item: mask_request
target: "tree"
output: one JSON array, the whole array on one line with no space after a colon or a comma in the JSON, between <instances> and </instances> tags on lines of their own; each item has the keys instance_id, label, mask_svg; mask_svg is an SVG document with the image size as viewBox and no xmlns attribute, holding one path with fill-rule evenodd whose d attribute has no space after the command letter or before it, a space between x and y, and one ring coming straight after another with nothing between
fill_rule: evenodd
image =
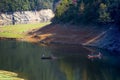
<instances>
[{"instance_id":1,"label":"tree","mask_svg":"<svg viewBox=\"0 0 120 80\"><path fill-rule=\"evenodd\" d=\"M109 22L111 20L110 17L109 12L107 12L108 8L106 4L102 3L101 2L99 9L99 21L105 23L105 22Z\"/></svg>"},{"instance_id":2,"label":"tree","mask_svg":"<svg viewBox=\"0 0 120 80\"><path fill-rule=\"evenodd\" d=\"M3 13L8 12L20 11L33 10L38 10L46 8L51 8L52 10L52 6L53 0L0 0L0 12L5 12Z\"/></svg>"},{"instance_id":3,"label":"tree","mask_svg":"<svg viewBox=\"0 0 120 80\"><path fill-rule=\"evenodd\" d=\"M56 14L54 19L54 21L56 17L56 20L64 22L71 22L71 20L74 24L74 22L77 23L86 23L84 24L89 23L109 23L113 22L118 24L119 22L120 24L120 0L61 0L56 9L55 14ZM67 20L68 19L70 20Z\"/></svg>"},{"instance_id":4,"label":"tree","mask_svg":"<svg viewBox=\"0 0 120 80\"><path fill-rule=\"evenodd\" d=\"M56 17L58 17L58 18L68 9L69 5L69 1L67 0L62 0L58 5L56 9Z\"/></svg>"}]
</instances>

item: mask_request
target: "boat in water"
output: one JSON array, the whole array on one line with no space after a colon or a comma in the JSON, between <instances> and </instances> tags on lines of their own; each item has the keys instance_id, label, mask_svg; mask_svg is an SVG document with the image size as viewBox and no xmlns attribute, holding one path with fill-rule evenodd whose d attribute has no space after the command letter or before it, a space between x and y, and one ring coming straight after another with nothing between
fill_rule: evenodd
<instances>
[{"instance_id":1,"label":"boat in water","mask_svg":"<svg viewBox=\"0 0 120 80\"><path fill-rule=\"evenodd\" d=\"M97 58L101 59L102 55L99 51L99 54L94 54L88 55L88 59L92 59Z\"/></svg>"},{"instance_id":2,"label":"boat in water","mask_svg":"<svg viewBox=\"0 0 120 80\"><path fill-rule=\"evenodd\" d=\"M40 58L43 59L58 59L56 57L52 55L50 56L44 56L44 55Z\"/></svg>"}]
</instances>

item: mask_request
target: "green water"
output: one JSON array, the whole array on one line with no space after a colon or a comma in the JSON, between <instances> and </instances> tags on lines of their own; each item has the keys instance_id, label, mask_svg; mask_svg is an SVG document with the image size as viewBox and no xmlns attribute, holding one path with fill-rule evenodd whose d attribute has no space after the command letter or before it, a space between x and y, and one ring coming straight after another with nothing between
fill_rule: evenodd
<instances>
[{"instance_id":1,"label":"green water","mask_svg":"<svg viewBox=\"0 0 120 80\"><path fill-rule=\"evenodd\" d=\"M3 70L15 72L19 74L19 76L28 80L120 80L120 56L115 54L118 54L116 53L110 53L107 51L95 48L87 48L76 45L51 45L45 46L37 44L33 44L24 42L8 41L7 40L3 41L1 39L0 44L0 70ZM102 54L102 58L100 59L88 59L88 54L92 53L90 52L92 51L101 52ZM57 58L54 59L52 60L42 60L41 58L44 53L45 56L49 56L51 55Z\"/></svg>"}]
</instances>

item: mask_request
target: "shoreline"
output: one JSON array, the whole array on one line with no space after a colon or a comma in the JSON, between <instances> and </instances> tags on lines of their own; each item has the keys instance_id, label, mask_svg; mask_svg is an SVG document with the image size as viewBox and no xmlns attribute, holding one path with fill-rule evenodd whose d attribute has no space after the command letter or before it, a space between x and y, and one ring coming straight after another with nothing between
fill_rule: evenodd
<instances>
[{"instance_id":1,"label":"shoreline","mask_svg":"<svg viewBox=\"0 0 120 80\"><path fill-rule=\"evenodd\" d=\"M18 38L10 38L4 37L0 37L0 40L16 40Z\"/></svg>"},{"instance_id":2,"label":"shoreline","mask_svg":"<svg viewBox=\"0 0 120 80\"><path fill-rule=\"evenodd\" d=\"M83 45L87 45L95 41L97 39L93 40L91 40L98 36L102 31L103 33L103 29L101 27L101 30L95 28L97 27L95 26L90 29L89 28L88 26L83 26L83 25L78 27L78 26L73 25L69 25L55 24L50 24L48 25L47 25L41 28L36 29L38 30L28 32L23 38L14 38L4 37L0 37L0 40L15 40L29 42L35 43L50 44L68 44Z\"/></svg>"},{"instance_id":3,"label":"shoreline","mask_svg":"<svg viewBox=\"0 0 120 80\"><path fill-rule=\"evenodd\" d=\"M97 27L95 26L90 29L89 28L85 26L83 28L83 25L79 27L74 25L70 25L54 24L50 24L46 26L34 31L30 31L27 35L22 38L14 38L0 37L0 40L11 40L22 41L34 43L50 44L66 44L79 45L83 45L85 46L89 44L86 42L89 42L92 39L101 33L102 31L98 33L95 36L94 34L99 30L95 30L93 31L95 32L91 33L92 29L94 29L95 28ZM92 43L94 41L93 39Z\"/></svg>"},{"instance_id":4,"label":"shoreline","mask_svg":"<svg viewBox=\"0 0 120 80\"><path fill-rule=\"evenodd\" d=\"M33 43L39 43L47 45L50 44L60 44L75 45L88 46L92 46L105 49L112 51L118 51L118 53L120 49L114 48L113 48L110 46L105 47L104 44L106 43L110 43L110 45L113 41L113 38L108 39L110 35L108 34L114 31L115 33L114 28L109 30L108 28L104 29L104 27L90 26L86 26L88 27L84 26L76 27L74 25L70 25L54 24L50 24L46 26L38 29L34 31L29 32L24 38L12 38L0 37L0 40L10 40L23 41ZM107 42L104 40L108 40ZM113 36L115 36L114 34ZM117 44L116 42L115 44ZM118 47L117 45L116 47ZM90 27L92 28L89 28Z\"/></svg>"}]
</instances>

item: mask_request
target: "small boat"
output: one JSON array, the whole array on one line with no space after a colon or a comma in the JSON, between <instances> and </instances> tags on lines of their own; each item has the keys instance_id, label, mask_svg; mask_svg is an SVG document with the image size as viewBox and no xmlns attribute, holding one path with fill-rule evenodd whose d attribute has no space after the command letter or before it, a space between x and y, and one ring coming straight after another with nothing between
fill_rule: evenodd
<instances>
[{"instance_id":1,"label":"small boat","mask_svg":"<svg viewBox=\"0 0 120 80\"><path fill-rule=\"evenodd\" d=\"M44 56L40 58L43 59L54 59L50 56L46 57Z\"/></svg>"},{"instance_id":2,"label":"small boat","mask_svg":"<svg viewBox=\"0 0 120 80\"><path fill-rule=\"evenodd\" d=\"M96 54L92 55L88 55L88 59L99 58L100 60L102 55L99 51L99 54L95 55Z\"/></svg>"},{"instance_id":3,"label":"small boat","mask_svg":"<svg viewBox=\"0 0 120 80\"><path fill-rule=\"evenodd\" d=\"M44 55L40 58L43 59L56 59L56 57L52 56L54 55L48 56L44 56Z\"/></svg>"}]
</instances>

